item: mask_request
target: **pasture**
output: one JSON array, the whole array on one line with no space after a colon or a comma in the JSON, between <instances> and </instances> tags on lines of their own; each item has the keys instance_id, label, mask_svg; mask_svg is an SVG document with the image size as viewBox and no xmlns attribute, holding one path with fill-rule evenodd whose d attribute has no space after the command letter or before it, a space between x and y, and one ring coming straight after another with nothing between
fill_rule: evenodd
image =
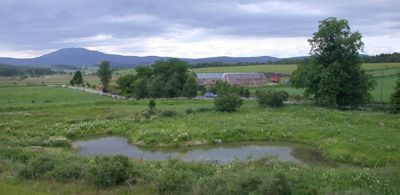
<instances>
[{"instance_id":1,"label":"pasture","mask_svg":"<svg viewBox=\"0 0 400 195\"><path fill-rule=\"evenodd\" d=\"M400 194L400 146L398 141L400 125L398 116L389 114L386 110L363 110L323 108L310 104L287 104L282 108L261 108L255 100L244 100L243 106L233 113L218 112L213 109L213 99L183 100L156 100L156 108L153 113L148 111L148 100L121 100L67 88L47 87L46 85L70 83L71 75L53 75L49 76L29 78L22 81L17 78L0 78L0 192L23 194L209 194L241 194L250 190L245 186L251 182L254 193L277 192L279 185L293 194ZM103 187L104 182L116 177L110 169L119 167L112 164L92 164L103 157L86 157L77 155L78 148L71 147L71 143L76 139L110 135L125 136L130 144L143 146L149 149L156 147L194 147L198 143L210 145L216 144L216 139L221 139L223 143L246 141L263 141L279 143L301 143L320 151L323 158L335 165L314 165L307 167L294 163L281 161L275 156L268 156L258 159L252 159L252 155L248 154L249 161L235 161L226 165L206 163L189 163L170 158L165 161L131 160L125 163L133 167L124 170L124 182ZM390 76L400 69L394 64L363 64L368 73L378 73L384 68L383 89L383 101L387 102L398 77ZM294 89L289 86L277 85L278 86L248 87L253 94L258 89L274 89L287 91L292 96L302 95L305 89ZM378 84L372 94L375 101L380 102L381 78L375 78ZM86 81L100 86L99 78L95 76L83 76ZM42 169L41 158L52 163L44 172L33 171ZM105 171L98 175L93 174L93 169L100 165ZM44 151L33 150L30 146L42 146ZM273 66L278 71L287 71L278 66ZM116 80L119 75L113 75L113 86Z\"/></svg>"},{"instance_id":2,"label":"pasture","mask_svg":"<svg viewBox=\"0 0 400 195\"><path fill-rule=\"evenodd\" d=\"M211 73L218 72L216 73L231 72L269 72L284 73L291 74L297 67L297 65L251 65L247 66L243 66L221 67L215 67L205 68L189 69L197 73ZM361 65L363 66L362 67L367 70L387 69L400 68L400 63L365 63Z\"/></svg>"},{"instance_id":3,"label":"pasture","mask_svg":"<svg viewBox=\"0 0 400 195\"><path fill-rule=\"evenodd\" d=\"M281 109L263 108L259 107L254 100L245 100L244 104L237 112L231 113L213 111L213 100L156 100L156 114L148 118L146 109L149 101L119 100L65 88L34 86L0 87L1 140L0 145L0 183L4 183L9 191L11 186L52 194L125 194L129 193L150 194L163 194L167 193L182 194L206 194L218 192L218 186L229 192L239 190L243 183L253 181L260 177L273 179L279 173L288 183L282 184L295 193L299 193L298 184L306 185L321 194L333 193L390 194L399 194L400 146L397 139L400 135L398 116L389 114L383 111L343 110L316 107L307 104L287 105ZM294 163L277 161L272 156L250 162L235 162L225 165L186 163L171 159L167 162L130 160L135 169L124 184L100 189L91 185L91 177L86 176L87 171L72 177L67 175L76 174L72 166L91 168L92 158L75 155L77 150L69 145L75 139L94 135L125 135L131 144L140 144L149 147L183 147L196 141L206 140L205 144L215 144L215 139L220 139L224 142L251 141L257 140L266 141L303 143L319 149L327 160L339 163L337 168L321 166L303 167ZM21 178L19 170L33 166L30 162L42 157L53 159L55 169L33 178ZM162 114L166 110L174 110L177 114L169 118ZM39 152L29 148L33 145L44 147L44 151ZM192 109L194 113L187 114L187 109ZM222 182L216 186L215 180Z\"/></svg>"}]
</instances>

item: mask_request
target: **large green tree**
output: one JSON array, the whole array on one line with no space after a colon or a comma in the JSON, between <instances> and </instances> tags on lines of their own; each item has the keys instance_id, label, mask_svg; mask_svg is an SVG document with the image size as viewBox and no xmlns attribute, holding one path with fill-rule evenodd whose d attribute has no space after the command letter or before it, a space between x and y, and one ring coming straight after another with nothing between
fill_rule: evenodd
<instances>
[{"instance_id":1,"label":"large green tree","mask_svg":"<svg viewBox=\"0 0 400 195\"><path fill-rule=\"evenodd\" d=\"M177 97L179 96L181 91L180 92L181 85L179 81L179 75L176 71L167 82L164 89L164 93L167 98L172 98Z\"/></svg>"},{"instance_id":2,"label":"large green tree","mask_svg":"<svg viewBox=\"0 0 400 195\"><path fill-rule=\"evenodd\" d=\"M182 88L186 81L188 77L188 69L190 66L188 62L180 60L176 58L171 58L166 61L162 60L156 61L152 66L153 70L153 74L156 76L161 75L164 81L167 82L170 80L171 76L175 73L177 74L176 77L178 81L180 86L179 90L182 90Z\"/></svg>"},{"instance_id":3,"label":"large green tree","mask_svg":"<svg viewBox=\"0 0 400 195\"><path fill-rule=\"evenodd\" d=\"M308 64L299 65L297 70L294 71L291 80L292 86L296 88L305 88L305 95L314 97L318 104L327 105L356 105L366 103L372 99L370 92L374 88L375 82L361 67L362 62L359 56L359 51L363 51L364 44L361 40L362 36L359 32L351 32L350 27L347 20L341 20L331 17L319 22L319 30L313 34L314 36L308 40L311 46L311 52L310 50L311 59Z\"/></svg>"},{"instance_id":4,"label":"large green tree","mask_svg":"<svg viewBox=\"0 0 400 195\"><path fill-rule=\"evenodd\" d=\"M79 71L76 71L73 77L70 81L71 86L72 85L76 85L83 84L83 77L81 71L77 70Z\"/></svg>"},{"instance_id":5,"label":"large green tree","mask_svg":"<svg viewBox=\"0 0 400 195\"><path fill-rule=\"evenodd\" d=\"M136 75L134 75L138 78L146 77L149 78L153 75L153 71L151 67L145 66L139 66L135 68Z\"/></svg>"},{"instance_id":6,"label":"large green tree","mask_svg":"<svg viewBox=\"0 0 400 195\"><path fill-rule=\"evenodd\" d=\"M97 76L101 78L100 79L103 85L103 92L107 92L107 88L112 78L112 70L110 68L110 63L107 61L102 61L97 72Z\"/></svg>"},{"instance_id":7,"label":"large green tree","mask_svg":"<svg viewBox=\"0 0 400 195\"><path fill-rule=\"evenodd\" d=\"M130 86L137 78L135 76L131 74L128 74L124 76L118 78L116 82L119 86L122 95L126 95L132 93L133 91L133 90Z\"/></svg>"},{"instance_id":8,"label":"large green tree","mask_svg":"<svg viewBox=\"0 0 400 195\"><path fill-rule=\"evenodd\" d=\"M134 87L134 97L137 99L142 99L148 97L149 93L148 88L148 79L144 77L142 77L135 81L133 85Z\"/></svg>"},{"instance_id":9,"label":"large green tree","mask_svg":"<svg viewBox=\"0 0 400 195\"><path fill-rule=\"evenodd\" d=\"M189 76L186 82L183 87L182 94L184 96L189 98L189 99L193 98L197 96L198 89L198 85L194 76Z\"/></svg>"},{"instance_id":10,"label":"large green tree","mask_svg":"<svg viewBox=\"0 0 400 195\"><path fill-rule=\"evenodd\" d=\"M149 93L150 97L155 98L160 98L164 96L164 88L166 83L165 83L160 75L158 75L153 79L149 85Z\"/></svg>"}]
</instances>

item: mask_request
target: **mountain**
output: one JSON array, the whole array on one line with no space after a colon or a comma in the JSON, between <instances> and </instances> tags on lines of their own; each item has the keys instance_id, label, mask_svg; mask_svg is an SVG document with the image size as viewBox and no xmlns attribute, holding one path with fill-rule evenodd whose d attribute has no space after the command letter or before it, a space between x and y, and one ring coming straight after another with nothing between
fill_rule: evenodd
<instances>
[{"instance_id":1,"label":"mountain","mask_svg":"<svg viewBox=\"0 0 400 195\"><path fill-rule=\"evenodd\" d=\"M88 50L83 48L64 48L56 51L39 57L33 58L24 59L10 58L0 57L0 62L4 64L29 66L48 65L91 65L100 64L104 60L110 61L111 67L135 67L141 65L151 65L157 60L163 59L166 60L173 57L145 56L146 57L131 56L127 56L107 54L101 52ZM189 63L212 62L240 63L263 62L282 60L279 58L267 56L257 57L231 57L223 56L221 57L201 58L197 59L185 58L180 58L181 60L188 61Z\"/></svg>"}]
</instances>

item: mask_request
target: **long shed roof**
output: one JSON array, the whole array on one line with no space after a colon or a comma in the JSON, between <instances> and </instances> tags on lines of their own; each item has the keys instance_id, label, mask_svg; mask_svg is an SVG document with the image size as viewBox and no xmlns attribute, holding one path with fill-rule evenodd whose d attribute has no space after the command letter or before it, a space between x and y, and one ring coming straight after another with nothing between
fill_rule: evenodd
<instances>
[{"instance_id":1,"label":"long shed roof","mask_svg":"<svg viewBox=\"0 0 400 195\"><path fill-rule=\"evenodd\" d=\"M222 79L224 74L225 73L197 73L197 77L200 79Z\"/></svg>"}]
</instances>

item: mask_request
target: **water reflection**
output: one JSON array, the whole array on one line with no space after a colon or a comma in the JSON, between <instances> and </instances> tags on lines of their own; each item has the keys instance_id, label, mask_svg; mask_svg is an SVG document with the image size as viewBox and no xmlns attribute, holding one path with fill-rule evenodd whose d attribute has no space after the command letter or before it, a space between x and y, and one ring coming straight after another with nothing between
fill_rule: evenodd
<instances>
[{"instance_id":1,"label":"water reflection","mask_svg":"<svg viewBox=\"0 0 400 195\"><path fill-rule=\"evenodd\" d=\"M223 164L234 161L235 158L244 161L251 157L254 159L269 155L277 156L282 160L286 160L307 165L317 165L325 162L318 150L302 145L296 144L269 142L246 142L226 143L215 145L200 146L196 147L176 148L161 148L139 147L128 144L127 139L122 137L108 137L76 142L72 145L81 146L82 150L77 154L87 156L92 156L97 154L110 155L122 154L134 159L157 160L165 160L169 157L179 158L183 161L202 161L217 162Z\"/></svg>"}]
</instances>

